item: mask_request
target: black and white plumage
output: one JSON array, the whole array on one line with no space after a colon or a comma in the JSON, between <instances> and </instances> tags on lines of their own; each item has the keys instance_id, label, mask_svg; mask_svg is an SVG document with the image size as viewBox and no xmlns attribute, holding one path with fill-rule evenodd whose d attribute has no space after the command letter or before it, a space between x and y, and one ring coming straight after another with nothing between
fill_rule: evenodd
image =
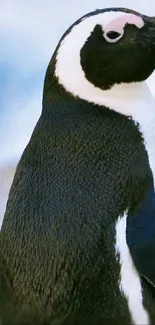
<instances>
[{"instance_id":1,"label":"black and white plumage","mask_svg":"<svg viewBox=\"0 0 155 325\"><path fill-rule=\"evenodd\" d=\"M154 180L155 174L155 105L145 81L155 69L155 18L150 18L128 9L111 8L104 10L98 10L83 17L71 26L61 39L49 65L45 77L42 114L18 165L10 193L0 236L0 312L2 325L46 324L51 325L80 325L123 324L148 325L155 322L155 265L154 261L155 249L155 226L154 222L155 208Z\"/></svg>"}]
</instances>

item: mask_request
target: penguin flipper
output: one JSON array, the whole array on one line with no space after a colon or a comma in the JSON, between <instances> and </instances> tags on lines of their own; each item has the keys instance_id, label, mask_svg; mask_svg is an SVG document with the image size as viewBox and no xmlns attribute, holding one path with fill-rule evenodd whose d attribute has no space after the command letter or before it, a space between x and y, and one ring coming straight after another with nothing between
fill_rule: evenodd
<instances>
[{"instance_id":1,"label":"penguin flipper","mask_svg":"<svg viewBox=\"0 0 155 325\"><path fill-rule=\"evenodd\" d=\"M139 205L134 213L128 213L127 220L126 236L127 244L129 248L134 264L141 276L145 277L154 287L155 285L155 193L153 183L152 183L147 190L143 199L143 202Z\"/></svg>"}]
</instances>

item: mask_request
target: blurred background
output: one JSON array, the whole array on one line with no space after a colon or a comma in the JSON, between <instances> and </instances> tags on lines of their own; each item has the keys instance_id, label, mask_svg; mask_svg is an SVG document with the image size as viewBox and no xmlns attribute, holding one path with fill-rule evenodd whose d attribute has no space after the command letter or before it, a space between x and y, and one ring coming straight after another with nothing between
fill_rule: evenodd
<instances>
[{"instance_id":1,"label":"blurred background","mask_svg":"<svg viewBox=\"0 0 155 325\"><path fill-rule=\"evenodd\" d=\"M88 12L99 8L112 7L124 7L133 9L149 15L155 16L155 1L149 0L145 1L137 0L84 0L20 0L0 0L0 227L2 221L9 191L17 163L25 147L28 142L34 127L39 117L41 110L43 84L46 68L54 50L61 36L68 27L77 19L82 15ZM154 97L155 95L155 74L150 77L148 82Z\"/></svg>"}]
</instances>

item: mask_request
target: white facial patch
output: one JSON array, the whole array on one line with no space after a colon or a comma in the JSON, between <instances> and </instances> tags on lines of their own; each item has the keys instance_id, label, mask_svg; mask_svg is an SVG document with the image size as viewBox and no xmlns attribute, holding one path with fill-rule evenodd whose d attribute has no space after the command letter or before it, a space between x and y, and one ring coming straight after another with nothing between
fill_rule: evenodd
<instances>
[{"instance_id":1,"label":"white facial patch","mask_svg":"<svg viewBox=\"0 0 155 325\"><path fill-rule=\"evenodd\" d=\"M115 107L119 109L122 101L126 98L126 93L131 103L132 95L133 92L133 98L135 98L135 92L137 92L137 84L134 91L134 85L128 91L126 85L125 88L127 91L124 92L124 85L118 85L110 90L106 91L100 89L96 87L90 82L86 78L84 72L80 63L80 51L96 25L98 24L102 26L104 34L104 29L109 28L111 23L113 26L114 21L117 26L123 26L125 22L131 22L140 28L144 25L144 23L141 17L131 14L123 12L117 11L110 11L85 18L77 25L74 26L70 32L62 41L58 50L56 61L55 74L58 79L60 84L69 92L74 96L96 104L115 108ZM123 99L121 98L123 93Z\"/></svg>"}]
</instances>

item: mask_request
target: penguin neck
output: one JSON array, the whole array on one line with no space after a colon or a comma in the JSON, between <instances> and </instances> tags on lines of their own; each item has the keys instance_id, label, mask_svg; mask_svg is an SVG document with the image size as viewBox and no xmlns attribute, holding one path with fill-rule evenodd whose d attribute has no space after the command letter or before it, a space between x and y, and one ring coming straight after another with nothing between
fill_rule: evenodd
<instances>
[{"instance_id":1,"label":"penguin neck","mask_svg":"<svg viewBox=\"0 0 155 325\"><path fill-rule=\"evenodd\" d=\"M95 88L93 92L91 93L90 97L90 101L94 102L96 104L104 106L117 112L124 115L129 116L135 115L137 111L141 110L141 115L145 114L146 113L142 110L144 109L146 110L148 106L154 107L154 101L152 95L148 86L146 82L134 82L127 84L123 83L115 85L110 89L106 90L101 90L94 87Z\"/></svg>"},{"instance_id":2,"label":"penguin neck","mask_svg":"<svg viewBox=\"0 0 155 325\"><path fill-rule=\"evenodd\" d=\"M69 93L73 95L75 99L79 98L84 100L95 105L102 107L104 109L108 108L122 115L124 115L133 120L138 127L142 135L147 152L150 165L152 172L155 186L155 145L154 147L155 139L155 102L150 90L148 86L146 81L142 82L135 82L127 84L122 83L114 86L110 89L106 90L102 90L92 85L87 81L84 84L79 86L79 88L74 88L75 85L74 82L69 90L69 84L63 84L63 88ZM76 90L80 88L81 92ZM75 79L75 83L78 81Z\"/></svg>"},{"instance_id":3,"label":"penguin neck","mask_svg":"<svg viewBox=\"0 0 155 325\"><path fill-rule=\"evenodd\" d=\"M142 124L147 127L155 118L155 102L148 85L146 81L141 82L123 83L115 85L109 89L105 90L99 89L86 80L88 79L83 79L83 83L78 83L77 79L75 78L73 83L70 83L70 80L63 81L62 74L58 79L59 86L63 86L63 88L66 92L71 94L75 99L80 99L84 100L88 103L96 105L104 108L105 110L106 107L120 114L130 117L136 122Z\"/></svg>"},{"instance_id":4,"label":"penguin neck","mask_svg":"<svg viewBox=\"0 0 155 325\"><path fill-rule=\"evenodd\" d=\"M155 102L152 95L150 90L146 82L140 82L142 83L122 84L115 86L107 91L103 91L103 97L104 105L117 112L121 114L125 115L129 118L131 118L138 127L142 135L144 142L145 147L147 151L149 162L152 173L154 184L155 187L155 125Z\"/></svg>"},{"instance_id":5,"label":"penguin neck","mask_svg":"<svg viewBox=\"0 0 155 325\"><path fill-rule=\"evenodd\" d=\"M148 106L155 107L155 103L150 90L146 81L141 82L137 82L116 84L109 89L103 90L93 85L85 79L84 84L82 81L77 84L78 80L74 80L74 83L70 84L70 82L63 82L60 77L58 79L60 84L65 90L76 98L82 99L90 103L100 106L106 107L119 113L127 116L131 116L137 112L137 110L141 110L141 114L144 114L144 110L148 110Z\"/></svg>"}]
</instances>

